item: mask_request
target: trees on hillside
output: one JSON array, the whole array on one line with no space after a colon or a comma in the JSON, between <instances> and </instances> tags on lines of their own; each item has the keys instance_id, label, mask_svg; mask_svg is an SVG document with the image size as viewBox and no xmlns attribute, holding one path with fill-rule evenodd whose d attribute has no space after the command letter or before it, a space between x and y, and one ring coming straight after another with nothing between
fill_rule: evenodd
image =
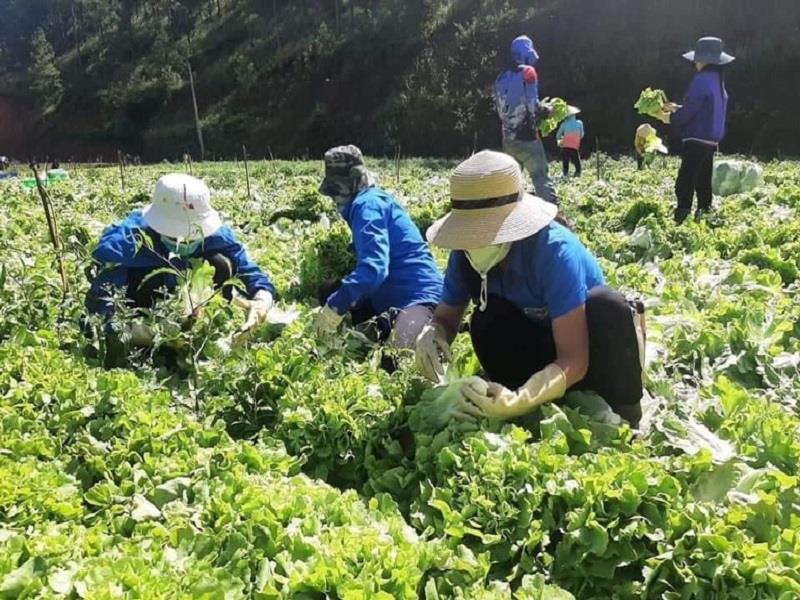
<instances>
[{"instance_id":1,"label":"trees on hillside","mask_svg":"<svg viewBox=\"0 0 800 600\"><path fill-rule=\"evenodd\" d=\"M35 31L31 41L31 65L29 70L30 86L31 91L43 115L47 115L55 110L61 102L64 90L59 70L56 64L55 53L52 46L48 41L43 30L40 28Z\"/></svg>"}]
</instances>

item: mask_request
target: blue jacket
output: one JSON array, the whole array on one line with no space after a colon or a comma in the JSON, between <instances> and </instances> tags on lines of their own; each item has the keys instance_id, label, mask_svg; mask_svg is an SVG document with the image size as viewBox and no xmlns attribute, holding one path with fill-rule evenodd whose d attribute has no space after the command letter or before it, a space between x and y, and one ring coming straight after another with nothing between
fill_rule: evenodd
<instances>
[{"instance_id":1,"label":"blue jacket","mask_svg":"<svg viewBox=\"0 0 800 600\"><path fill-rule=\"evenodd\" d=\"M93 254L93 259L105 267L92 282L86 301L87 310L102 315L110 315L113 310L113 303L109 300L114 288L127 289L129 281L141 281L143 275L166 266L165 257L169 257L169 252L162 242L159 235L147 226L140 211L135 211L122 221L106 228ZM275 290L267 275L249 259L243 246L237 239L230 227L224 225L214 234L204 239L202 246L190 258L208 257L215 254L222 254L231 261L235 274L247 288L248 296L252 298L258 290L266 290L273 294ZM174 257L171 262L176 269L185 269L188 260ZM147 235L152 243L152 249L138 242L141 235ZM167 278L167 285L176 285L174 278Z\"/></svg>"},{"instance_id":2,"label":"blue jacket","mask_svg":"<svg viewBox=\"0 0 800 600\"><path fill-rule=\"evenodd\" d=\"M513 140L518 139L527 140L538 139L535 122L535 116L539 106L538 74L534 66L540 59L531 39L526 36L518 36L511 44L511 66L499 75L495 84L495 92L496 108L502 124L503 140Z\"/></svg>"},{"instance_id":3,"label":"blue jacket","mask_svg":"<svg viewBox=\"0 0 800 600\"><path fill-rule=\"evenodd\" d=\"M361 191L341 211L352 232L357 264L355 270L343 280L340 288L328 298L327 304L341 315L367 300L372 304L372 308L379 314L391 308L403 309L416 304L438 303L441 295L443 280L431 253L420 232L407 213L390 194L374 186Z\"/></svg>"},{"instance_id":4,"label":"blue jacket","mask_svg":"<svg viewBox=\"0 0 800 600\"><path fill-rule=\"evenodd\" d=\"M722 84L719 73L713 70L705 70L695 74L685 97L683 107L672 115L671 121L683 140L693 140L716 144L722 140L725 134L725 127L728 99L728 95Z\"/></svg>"}]
</instances>

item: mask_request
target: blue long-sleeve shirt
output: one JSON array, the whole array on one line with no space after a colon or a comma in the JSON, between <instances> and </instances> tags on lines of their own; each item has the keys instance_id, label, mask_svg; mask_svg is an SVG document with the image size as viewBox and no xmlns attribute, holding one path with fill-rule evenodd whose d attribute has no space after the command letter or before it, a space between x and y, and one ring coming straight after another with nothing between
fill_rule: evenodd
<instances>
[{"instance_id":1,"label":"blue long-sleeve shirt","mask_svg":"<svg viewBox=\"0 0 800 600\"><path fill-rule=\"evenodd\" d=\"M159 235L147 226L140 211L135 211L122 221L112 225L105 230L93 254L93 259L102 265L102 270L92 282L86 301L87 308L92 312L107 316L113 312L112 296L115 288L125 291L130 281L141 281L142 277L157 269L169 266L165 261L170 252L162 242ZM223 225L216 233L204 239L203 243L192 256L184 258L174 257L169 260L173 268L186 269L189 258L201 258L221 254L231 261L234 275L239 278L246 287L248 296L252 298L260 289L275 294L275 289L268 277L247 255L244 247L237 239L230 227ZM168 287L177 285L173 277L166 276L165 281ZM142 236L148 236L150 244L141 244Z\"/></svg>"},{"instance_id":2,"label":"blue long-sleeve shirt","mask_svg":"<svg viewBox=\"0 0 800 600\"><path fill-rule=\"evenodd\" d=\"M683 107L672 114L671 121L672 125L676 128L684 141L690 140L716 144L722 140L725 134L725 124L727 111L728 95L722 83L720 73L713 70L705 70L696 74L692 80L685 97Z\"/></svg>"},{"instance_id":3,"label":"blue long-sleeve shirt","mask_svg":"<svg viewBox=\"0 0 800 600\"><path fill-rule=\"evenodd\" d=\"M498 77L495 84L495 94L496 108L502 124L503 140L513 140L517 139L530 140L537 137L535 116L539 107L539 85L538 74L532 65L521 65L505 70Z\"/></svg>"},{"instance_id":4,"label":"blue long-sleeve shirt","mask_svg":"<svg viewBox=\"0 0 800 600\"><path fill-rule=\"evenodd\" d=\"M327 304L339 314L344 314L367 299L377 314L392 308L402 309L417 304L438 303L442 290L443 278L426 243L408 214L391 195L377 187L369 187L358 194L341 212L352 232L357 265L353 272L343 279L341 287L328 298Z\"/></svg>"}]
</instances>

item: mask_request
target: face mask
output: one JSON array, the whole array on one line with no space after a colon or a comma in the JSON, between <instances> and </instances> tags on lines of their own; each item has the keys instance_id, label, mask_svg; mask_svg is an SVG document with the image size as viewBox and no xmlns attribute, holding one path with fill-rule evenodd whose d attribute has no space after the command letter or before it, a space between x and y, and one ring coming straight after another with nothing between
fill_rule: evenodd
<instances>
[{"instance_id":1,"label":"face mask","mask_svg":"<svg viewBox=\"0 0 800 600\"><path fill-rule=\"evenodd\" d=\"M180 256L182 259L193 255L200 247L203 242L202 238L191 242L181 241L162 235L161 240L164 245L170 253Z\"/></svg>"},{"instance_id":2,"label":"face mask","mask_svg":"<svg viewBox=\"0 0 800 600\"><path fill-rule=\"evenodd\" d=\"M505 259L511 247L511 243L504 243L465 251L467 259L471 265L481 277L481 285L479 310L485 311L488 301L488 288L487 277L490 270Z\"/></svg>"}]
</instances>

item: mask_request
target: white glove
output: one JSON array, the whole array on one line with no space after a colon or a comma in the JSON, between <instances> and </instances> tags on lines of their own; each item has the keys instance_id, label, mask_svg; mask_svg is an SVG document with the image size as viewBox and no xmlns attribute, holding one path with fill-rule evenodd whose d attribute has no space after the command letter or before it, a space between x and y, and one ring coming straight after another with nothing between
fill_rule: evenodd
<instances>
[{"instance_id":1,"label":"white glove","mask_svg":"<svg viewBox=\"0 0 800 600\"><path fill-rule=\"evenodd\" d=\"M130 338L133 345L139 347L148 347L153 344L154 334L150 327L141 323L133 323L129 329Z\"/></svg>"},{"instance_id":2,"label":"white glove","mask_svg":"<svg viewBox=\"0 0 800 600\"><path fill-rule=\"evenodd\" d=\"M445 370L442 358L446 361L452 360L452 355L445 331L441 325L434 323L428 323L421 331L416 340L416 360L418 368L427 379L436 382L444 381Z\"/></svg>"},{"instance_id":3,"label":"white glove","mask_svg":"<svg viewBox=\"0 0 800 600\"><path fill-rule=\"evenodd\" d=\"M234 344L243 341L246 337L266 320L274 302L272 294L266 290L258 290L252 299L245 299L238 296L234 296L234 303L247 311L247 317L244 324L234 336Z\"/></svg>"},{"instance_id":4,"label":"white glove","mask_svg":"<svg viewBox=\"0 0 800 600\"><path fill-rule=\"evenodd\" d=\"M498 383L489 383L484 393L476 386L469 383L463 387L463 396L477 408L476 412L468 411L471 415L507 419L518 417L529 413L546 403L562 397L566 391L566 376L561 368L554 362L535 374L522 386L515 392Z\"/></svg>"},{"instance_id":5,"label":"white glove","mask_svg":"<svg viewBox=\"0 0 800 600\"><path fill-rule=\"evenodd\" d=\"M331 335L335 333L344 317L343 315L339 315L336 311L326 304L320 311L317 316L314 323L314 330L317 338L323 338Z\"/></svg>"}]
</instances>

